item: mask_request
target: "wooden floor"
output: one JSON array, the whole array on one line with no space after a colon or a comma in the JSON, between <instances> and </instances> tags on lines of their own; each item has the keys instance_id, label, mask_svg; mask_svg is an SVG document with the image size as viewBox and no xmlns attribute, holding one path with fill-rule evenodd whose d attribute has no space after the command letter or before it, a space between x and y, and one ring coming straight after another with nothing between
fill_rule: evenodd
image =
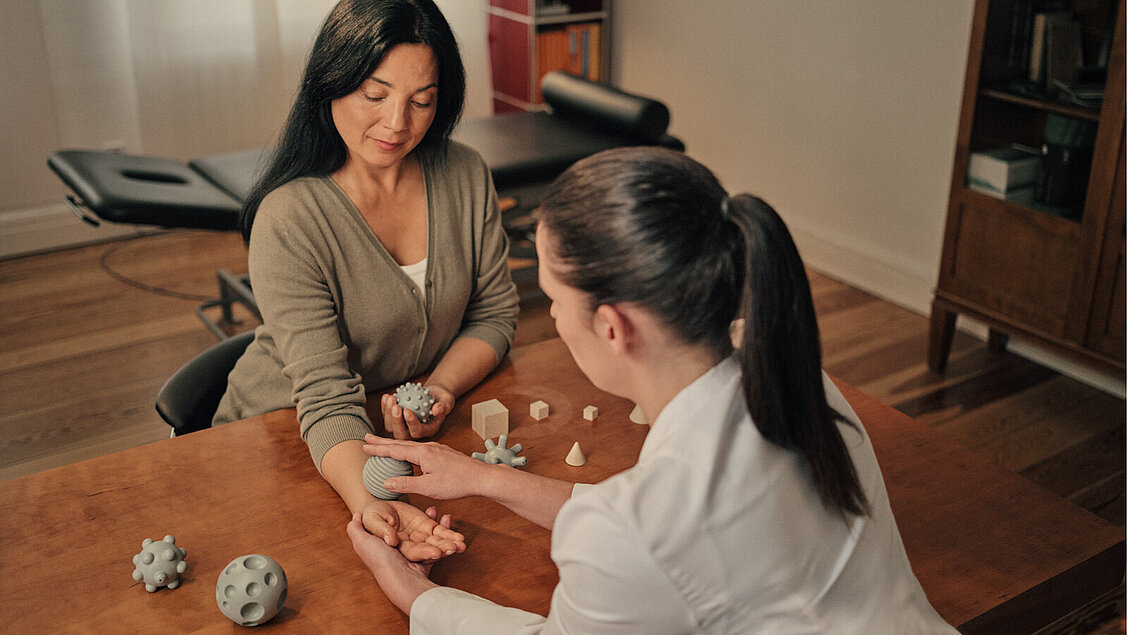
<instances>
[{"instance_id":1,"label":"wooden floor","mask_svg":"<svg viewBox=\"0 0 1128 635\"><path fill-rule=\"evenodd\" d=\"M166 438L169 430L152 407L158 388L179 366L217 340L193 314L199 302L216 294L215 270L245 271L245 250L238 235L203 232L176 232L0 262L0 480ZM928 320L813 271L809 273L821 328L825 367L832 374L1121 527L1125 524L1125 401L1008 353L993 352L972 337L957 335L946 374L932 374L925 366ZM556 335L543 298L532 292L522 303L517 346ZM1068 632L1124 632L1123 593L1110 606L1093 610L1115 613L1093 615L1088 627ZM254 328L248 317L236 330Z\"/></svg>"}]
</instances>

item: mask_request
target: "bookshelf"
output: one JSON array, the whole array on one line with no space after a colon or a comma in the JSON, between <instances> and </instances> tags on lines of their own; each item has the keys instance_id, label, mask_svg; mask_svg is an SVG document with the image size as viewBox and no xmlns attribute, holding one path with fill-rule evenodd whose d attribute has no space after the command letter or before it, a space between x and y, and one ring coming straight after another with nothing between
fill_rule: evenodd
<instances>
[{"instance_id":1,"label":"bookshelf","mask_svg":"<svg viewBox=\"0 0 1128 635\"><path fill-rule=\"evenodd\" d=\"M976 0L953 169L939 277L932 306L928 360L933 371L944 370L958 314L987 325L992 348L1003 348L1011 337L1027 340L1075 362L1122 374L1125 366L1125 204L1124 0ZM1021 147L1039 154L1041 163L1032 198L1024 199L970 188L968 167L972 155L1006 147ZM1046 32L1050 14L1069 24L1039 38L1036 23ZM1067 66L1049 66L1051 60L1067 59ZM1045 46L1035 60L1039 41Z\"/></svg>"},{"instance_id":2,"label":"bookshelf","mask_svg":"<svg viewBox=\"0 0 1128 635\"><path fill-rule=\"evenodd\" d=\"M490 0L487 11L494 115L544 108L539 86L543 74L555 70L564 70L597 81L607 81L609 77L611 0Z\"/></svg>"}]
</instances>

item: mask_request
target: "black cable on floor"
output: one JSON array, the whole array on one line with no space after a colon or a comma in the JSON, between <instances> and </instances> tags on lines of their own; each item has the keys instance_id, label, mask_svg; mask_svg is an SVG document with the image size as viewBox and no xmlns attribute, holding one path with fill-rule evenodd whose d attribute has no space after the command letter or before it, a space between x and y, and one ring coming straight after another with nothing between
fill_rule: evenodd
<instances>
[{"instance_id":1,"label":"black cable on floor","mask_svg":"<svg viewBox=\"0 0 1128 635\"><path fill-rule=\"evenodd\" d=\"M157 295L196 302L206 302L216 299L211 296L205 296L187 293L151 285L135 280L116 271L109 265L108 258L119 250L127 246L133 241L142 238L151 237L151 235L134 237L111 244L101 255L99 264L102 270L108 275L116 280L139 290Z\"/></svg>"}]
</instances>

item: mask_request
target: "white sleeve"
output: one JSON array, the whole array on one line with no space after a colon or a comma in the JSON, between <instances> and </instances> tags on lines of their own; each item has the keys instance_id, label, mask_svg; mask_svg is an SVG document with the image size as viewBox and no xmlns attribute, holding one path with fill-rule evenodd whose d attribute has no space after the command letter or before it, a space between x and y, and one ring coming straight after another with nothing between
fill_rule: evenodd
<instances>
[{"instance_id":1,"label":"white sleeve","mask_svg":"<svg viewBox=\"0 0 1128 635\"><path fill-rule=\"evenodd\" d=\"M552 556L558 568L560 580L553 593L548 617L498 605L475 595L446 587L432 589L419 596L410 608L411 633L473 635L582 633L593 635L608 633L644 633L691 632L696 627L688 617L684 601L644 547L647 541L630 517L611 511L615 503L596 496L570 500L561 511L553 530Z\"/></svg>"},{"instance_id":2,"label":"white sleeve","mask_svg":"<svg viewBox=\"0 0 1128 635\"><path fill-rule=\"evenodd\" d=\"M531 634L540 633L545 621L543 616L513 608L502 606L470 593L448 587L438 587L422 593L412 604L410 612L410 633L422 635L493 635L502 633Z\"/></svg>"}]
</instances>

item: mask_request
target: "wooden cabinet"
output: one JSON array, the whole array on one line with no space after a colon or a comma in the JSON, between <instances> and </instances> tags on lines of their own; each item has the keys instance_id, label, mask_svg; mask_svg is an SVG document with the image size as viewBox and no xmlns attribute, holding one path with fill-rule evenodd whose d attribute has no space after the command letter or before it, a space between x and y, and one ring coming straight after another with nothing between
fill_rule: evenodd
<instances>
[{"instance_id":1,"label":"wooden cabinet","mask_svg":"<svg viewBox=\"0 0 1128 635\"><path fill-rule=\"evenodd\" d=\"M928 365L941 372L946 364L957 315L962 314L989 326L989 345L1000 349L1011 336L1046 346L1064 357L1122 373L1125 359L1125 201L1124 0L1075 0L1071 3L1048 0L976 0L938 284L932 309ZM1081 35L1084 66L1104 84L1103 99L1088 105L1048 83L1032 84L1029 60L1031 20L1049 7L1069 17ZM992 195L969 188L969 159L973 153L1009 146L1027 147L1039 153L1039 178L1033 198ZM1063 162L1057 145L1062 128L1091 131L1087 144L1064 148L1073 154L1073 186L1061 178Z\"/></svg>"},{"instance_id":2,"label":"wooden cabinet","mask_svg":"<svg viewBox=\"0 0 1128 635\"><path fill-rule=\"evenodd\" d=\"M554 70L564 70L597 81L607 81L609 77L610 0L567 0L563 2L551 2L544 0L490 0L488 10L489 51L491 64L494 114L499 114L538 109L542 107L539 83L544 74Z\"/></svg>"}]
</instances>

